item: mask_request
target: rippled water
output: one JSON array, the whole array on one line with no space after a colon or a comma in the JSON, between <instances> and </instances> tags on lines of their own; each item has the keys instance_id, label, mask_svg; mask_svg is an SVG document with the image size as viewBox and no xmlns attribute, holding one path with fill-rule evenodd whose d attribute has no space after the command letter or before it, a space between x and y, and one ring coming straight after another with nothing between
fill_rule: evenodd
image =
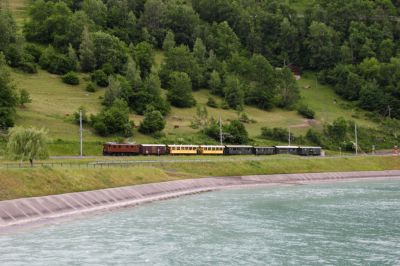
<instances>
[{"instance_id":1,"label":"rippled water","mask_svg":"<svg viewBox=\"0 0 400 266\"><path fill-rule=\"evenodd\" d=\"M5 265L88 265L252 265L319 265L323 264L344 265L393 265L400 264L400 181L382 181L378 182L360 182L233 190L196 195L173 200L158 202L74 221L35 229L27 231L0 236L0 264Z\"/></svg>"}]
</instances>

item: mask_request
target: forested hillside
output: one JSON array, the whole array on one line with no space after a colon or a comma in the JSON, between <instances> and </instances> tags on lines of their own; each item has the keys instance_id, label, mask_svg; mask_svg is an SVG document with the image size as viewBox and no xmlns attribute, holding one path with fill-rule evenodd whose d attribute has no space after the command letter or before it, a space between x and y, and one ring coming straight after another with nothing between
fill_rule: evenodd
<instances>
[{"instance_id":1,"label":"forested hillside","mask_svg":"<svg viewBox=\"0 0 400 266\"><path fill-rule=\"evenodd\" d=\"M90 131L90 141L120 138L132 138L140 141L187 142L216 142L219 137L218 119L222 119L226 142L235 143L257 142L266 144L287 141L287 126L293 127L294 141L300 144L320 145L332 149L354 150L353 135L354 122L358 124L362 149L368 151L373 146L388 148L398 143L400 126L400 20L399 15L400 1L338 0L291 1L171 0L28 0L24 10L20 0L13 4L2 2L0 17L0 95L0 127L5 130L15 124L47 126L60 143L67 141L76 119L78 108L84 109L85 127ZM52 106L57 112L52 115L38 116ZM302 74L301 81L296 81L294 72ZM29 92L34 100L30 106Z\"/></svg>"}]
</instances>

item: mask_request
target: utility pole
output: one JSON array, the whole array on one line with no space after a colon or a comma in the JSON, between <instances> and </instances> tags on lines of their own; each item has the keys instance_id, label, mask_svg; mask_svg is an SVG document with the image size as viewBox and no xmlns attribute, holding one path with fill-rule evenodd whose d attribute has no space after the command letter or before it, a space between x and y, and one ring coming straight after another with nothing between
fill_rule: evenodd
<instances>
[{"instance_id":1,"label":"utility pole","mask_svg":"<svg viewBox=\"0 0 400 266\"><path fill-rule=\"evenodd\" d=\"M289 134L288 135L288 143L290 147L291 145L291 130L289 126L288 130Z\"/></svg>"},{"instance_id":2,"label":"utility pole","mask_svg":"<svg viewBox=\"0 0 400 266\"><path fill-rule=\"evenodd\" d=\"M221 115L219 118L219 123L220 137L220 144L222 147L223 143L223 137L222 130L222 126Z\"/></svg>"},{"instance_id":3,"label":"utility pole","mask_svg":"<svg viewBox=\"0 0 400 266\"><path fill-rule=\"evenodd\" d=\"M356 148L355 146L356 155L358 155L358 141L357 130L357 126L355 123L355 144Z\"/></svg>"},{"instance_id":4,"label":"utility pole","mask_svg":"<svg viewBox=\"0 0 400 266\"><path fill-rule=\"evenodd\" d=\"M79 111L80 117L80 157L83 157L83 130L82 115L82 110Z\"/></svg>"}]
</instances>

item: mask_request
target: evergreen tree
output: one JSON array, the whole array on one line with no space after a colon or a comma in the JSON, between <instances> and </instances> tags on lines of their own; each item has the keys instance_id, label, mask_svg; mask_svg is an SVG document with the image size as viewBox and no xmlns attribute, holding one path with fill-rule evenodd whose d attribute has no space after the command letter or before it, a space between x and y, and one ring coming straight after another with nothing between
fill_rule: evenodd
<instances>
[{"instance_id":1,"label":"evergreen tree","mask_svg":"<svg viewBox=\"0 0 400 266\"><path fill-rule=\"evenodd\" d=\"M134 47L134 49L133 54L136 62L138 65L140 69L141 77L145 78L150 74L153 63L153 50L152 45L146 42L142 42L138 44Z\"/></svg>"},{"instance_id":2,"label":"evergreen tree","mask_svg":"<svg viewBox=\"0 0 400 266\"><path fill-rule=\"evenodd\" d=\"M242 89L242 87L239 80L236 76L229 76L226 78L225 85L226 83L224 90L225 100L229 106L231 108L235 109L240 110L243 108L244 100L244 93Z\"/></svg>"},{"instance_id":3,"label":"evergreen tree","mask_svg":"<svg viewBox=\"0 0 400 266\"><path fill-rule=\"evenodd\" d=\"M218 72L214 70L211 74L208 83L210 89L213 94L223 96L223 91L222 82L220 76Z\"/></svg>"},{"instance_id":4,"label":"evergreen tree","mask_svg":"<svg viewBox=\"0 0 400 266\"><path fill-rule=\"evenodd\" d=\"M137 66L135 61L129 55L125 74L125 76L131 87L136 88L140 87L142 83L141 77L140 74L140 70Z\"/></svg>"},{"instance_id":5,"label":"evergreen tree","mask_svg":"<svg viewBox=\"0 0 400 266\"><path fill-rule=\"evenodd\" d=\"M167 33L165 38L163 42L163 47L162 45L163 50L167 52L171 49L175 47L176 43L175 42L175 36L173 32L169 30Z\"/></svg>"},{"instance_id":6,"label":"evergreen tree","mask_svg":"<svg viewBox=\"0 0 400 266\"><path fill-rule=\"evenodd\" d=\"M207 50L203 42L200 38L197 38L194 45L193 50L193 52L194 56L199 64L202 65L205 63Z\"/></svg>"},{"instance_id":7,"label":"evergreen tree","mask_svg":"<svg viewBox=\"0 0 400 266\"><path fill-rule=\"evenodd\" d=\"M87 27L85 27L82 34L80 48L80 61L81 69L86 72L90 72L96 68L96 58L94 52L94 45L92 37L89 32Z\"/></svg>"},{"instance_id":8,"label":"evergreen tree","mask_svg":"<svg viewBox=\"0 0 400 266\"><path fill-rule=\"evenodd\" d=\"M16 33L17 29L16 27L16 23L10 11L6 9L0 8L0 51L4 51L3 52L7 49L9 44L15 42L16 38Z\"/></svg>"},{"instance_id":9,"label":"evergreen tree","mask_svg":"<svg viewBox=\"0 0 400 266\"><path fill-rule=\"evenodd\" d=\"M17 103L17 97L15 93L15 90L11 82L10 74L7 68L3 54L0 51L0 129L6 129L14 125L15 107Z\"/></svg>"},{"instance_id":10,"label":"evergreen tree","mask_svg":"<svg viewBox=\"0 0 400 266\"><path fill-rule=\"evenodd\" d=\"M278 73L279 80L277 88L278 100L278 106L284 108L291 108L297 102L300 97L299 88L293 74L290 69L285 67L280 71L276 72Z\"/></svg>"},{"instance_id":11,"label":"evergreen tree","mask_svg":"<svg viewBox=\"0 0 400 266\"><path fill-rule=\"evenodd\" d=\"M170 76L169 86L170 88L168 92L167 97L170 102L173 106L184 108L185 107L190 107L195 106L196 102L192 94L191 82L190 78L186 73L180 72L172 72Z\"/></svg>"}]
</instances>

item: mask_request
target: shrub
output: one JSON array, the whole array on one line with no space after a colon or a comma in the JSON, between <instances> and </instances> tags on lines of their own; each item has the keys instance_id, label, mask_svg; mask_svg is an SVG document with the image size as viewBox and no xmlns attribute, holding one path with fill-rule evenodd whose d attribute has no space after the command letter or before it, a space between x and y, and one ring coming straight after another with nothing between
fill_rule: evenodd
<instances>
[{"instance_id":1,"label":"shrub","mask_svg":"<svg viewBox=\"0 0 400 266\"><path fill-rule=\"evenodd\" d=\"M272 128L263 127L261 130L261 136L266 139L268 139L280 141L284 142L288 140L289 133L287 129L283 128ZM291 138L294 138L293 134L291 134Z\"/></svg>"},{"instance_id":2,"label":"shrub","mask_svg":"<svg viewBox=\"0 0 400 266\"><path fill-rule=\"evenodd\" d=\"M315 111L314 111L311 109L306 105L300 105L298 109L298 113L304 117L308 119L314 119L315 115Z\"/></svg>"},{"instance_id":3,"label":"shrub","mask_svg":"<svg viewBox=\"0 0 400 266\"><path fill-rule=\"evenodd\" d=\"M92 82L89 82L86 87L86 91L91 92L95 92L96 90L96 84Z\"/></svg>"},{"instance_id":4,"label":"shrub","mask_svg":"<svg viewBox=\"0 0 400 266\"><path fill-rule=\"evenodd\" d=\"M146 112L144 119L141 123L139 129L140 132L144 134L151 134L162 131L163 130L165 126L165 122L164 118L161 113L161 112L154 110L150 110Z\"/></svg>"},{"instance_id":5,"label":"shrub","mask_svg":"<svg viewBox=\"0 0 400 266\"><path fill-rule=\"evenodd\" d=\"M63 82L70 85L78 85L80 83L79 78L77 74L78 73L73 72L69 72L63 76L62 79Z\"/></svg>"},{"instance_id":6,"label":"shrub","mask_svg":"<svg viewBox=\"0 0 400 266\"><path fill-rule=\"evenodd\" d=\"M18 68L22 71L26 73L33 74L37 73L37 67L35 63L31 62L22 62L19 66Z\"/></svg>"},{"instance_id":7,"label":"shrub","mask_svg":"<svg viewBox=\"0 0 400 266\"><path fill-rule=\"evenodd\" d=\"M217 103L214 98L210 96L209 98L208 96L207 106L214 108L217 108L218 107Z\"/></svg>"},{"instance_id":8,"label":"shrub","mask_svg":"<svg viewBox=\"0 0 400 266\"><path fill-rule=\"evenodd\" d=\"M39 46L36 45L31 43L27 43L24 48L26 53L32 56L34 60L34 62L38 63L40 58L42 54L42 51Z\"/></svg>"},{"instance_id":9,"label":"shrub","mask_svg":"<svg viewBox=\"0 0 400 266\"><path fill-rule=\"evenodd\" d=\"M322 135L315 130L313 129L309 129L305 136L308 141L316 145L321 146L322 146L323 141L322 140Z\"/></svg>"},{"instance_id":10,"label":"shrub","mask_svg":"<svg viewBox=\"0 0 400 266\"><path fill-rule=\"evenodd\" d=\"M55 51L55 49L51 46L49 46L43 53L40 58L39 63L41 67L51 73L56 74L65 74L70 71L75 71L77 66L77 62L68 57L67 55L61 54Z\"/></svg>"},{"instance_id":11,"label":"shrub","mask_svg":"<svg viewBox=\"0 0 400 266\"><path fill-rule=\"evenodd\" d=\"M89 122L89 117L88 119L86 108L82 106L81 107L80 106L76 112L74 112L73 117L74 123L78 124L79 126L80 122L80 111L82 111L82 123L85 124Z\"/></svg>"},{"instance_id":12,"label":"shrub","mask_svg":"<svg viewBox=\"0 0 400 266\"><path fill-rule=\"evenodd\" d=\"M94 128L98 134L103 136L114 135L129 137L133 135L133 123L129 119L129 109L127 103L123 100L117 98L110 107L105 108L97 115L91 115L91 123Z\"/></svg>"},{"instance_id":13,"label":"shrub","mask_svg":"<svg viewBox=\"0 0 400 266\"><path fill-rule=\"evenodd\" d=\"M228 134L226 138L227 141L234 144L244 144L248 142L249 140L248 133L244 125L238 120L232 120L229 125L225 127L224 131Z\"/></svg>"},{"instance_id":14,"label":"shrub","mask_svg":"<svg viewBox=\"0 0 400 266\"><path fill-rule=\"evenodd\" d=\"M96 70L92 75L91 77L93 82L95 82L98 86L103 87L107 87L109 84L108 77L104 71L102 70Z\"/></svg>"}]
</instances>

